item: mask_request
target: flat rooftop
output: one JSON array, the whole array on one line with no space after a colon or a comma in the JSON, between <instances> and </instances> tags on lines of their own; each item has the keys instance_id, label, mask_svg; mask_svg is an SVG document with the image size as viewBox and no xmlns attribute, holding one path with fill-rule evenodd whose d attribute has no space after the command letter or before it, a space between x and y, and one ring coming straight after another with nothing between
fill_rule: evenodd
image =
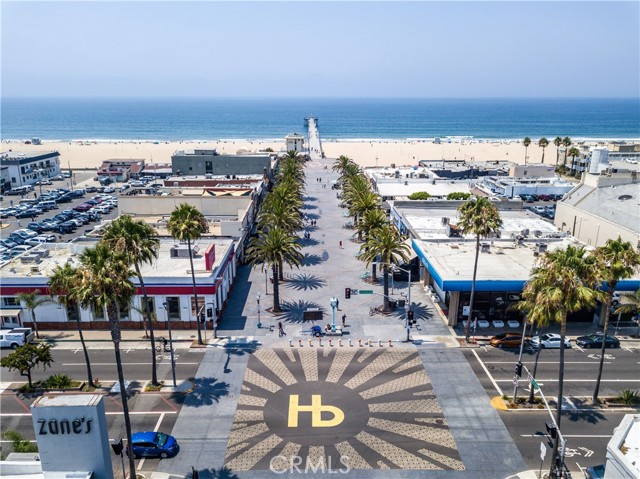
<instances>
[{"instance_id":1,"label":"flat rooftop","mask_svg":"<svg viewBox=\"0 0 640 479\"><path fill-rule=\"evenodd\" d=\"M55 268L64 264L69 263L76 267L80 265L79 256L85 249L94 246L97 242L89 241L78 243L62 243L42 244L0 266L0 274L5 282L11 278L38 277L48 278ZM161 277L191 277L189 257L171 257L170 250L178 242L167 239L161 239L157 260L151 265L146 264L141 266L141 272L144 278ZM233 244L233 240L227 239L202 238L195 243L200 249L193 259L195 276L204 278L212 274L211 270L207 271L204 253L211 243L215 245L215 259L212 270L216 270ZM26 262L24 260L28 255L30 261ZM46 252L37 258L40 252Z\"/></svg>"},{"instance_id":2,"label":"flat rooftop","mask_svg":"<svg viewBox=\"0 0 640 479\"><path fill-rule=\"evenodd\" d=\"M404 217L407 224L411 227L412 231L422 239L450 239L446 233L446 225L442 223L442 218L448 218L450 224L457 224L459 220L459 213L457 208L435 208L431 209L409 208L397 208L398 213ZM512 234L519 235L528 228L530 237L539 231L538 238L552 238L561 234L554 224L527 210L499 210L503 223L501 234L502 238L510 239Z\"/></svg>"}]
</instances>

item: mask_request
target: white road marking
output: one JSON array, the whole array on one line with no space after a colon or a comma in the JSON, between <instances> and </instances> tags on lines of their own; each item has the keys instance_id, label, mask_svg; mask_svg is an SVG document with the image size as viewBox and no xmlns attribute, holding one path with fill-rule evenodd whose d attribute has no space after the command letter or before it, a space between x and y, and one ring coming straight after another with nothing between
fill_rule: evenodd
<instances>
[{"instance_id":1,"label":"white road marking","mask_svg":"<svg viewBox=\"0 0 640 479\"><path fill-rule=\"evenodd\" d=\"M164 418L164 413L165 412L161 413L159 418L153 430L154 432L158 432L158 430ZM142 458L139 463L137 469L141 470L145 461L145 458Z\"/></svg>"},{"instance_id":2,"label":"white road marking","mask_svg":"<svg viewBox=\"0 0 640 479\"><path fill-rule=\"evenodd\" d=\"M144 412L137 411L135 412L129 412L130 415L141 415L164 414L177 414L177 411L164 411L160 412L156 411L152 411ZM0 417L16 417L31 416L31 413L0 413ZM122 411L118 412L105 412L106 415L117 415L122 416Z\"/></svg>"},{"instance_id":3,"label":"white road marking","mask_svg":"<svg viewBox=\"0 0 640 479\"><path fill-rule=\"evenodd\" d=\"M483 362L478 355L475 350L472 350L472 352L489 378L498 392L499 396L503 396L503 392L502 391L488 370Z\"/></svg>"},{"instance_id":4,"label":"white road marking","mask_svg":"<svg viewBox=\"0 0 640 479\"><path fill-rule=\"evenodd\" d=\"M151 365L151 362L126 362L125 365ZM117 363L97 363L91 362L92 366L96 365L97 366L115 366ZM80 363L63 363L62 366L86 366L85 362ZM194 362L180 362L179 365L196 365L200 363ZM164 359L170 359L170 356L168 356Z\"/></svg>"},{"instance_id":5,"label":"white road marking","mask_svg":"<svg viewBox=\"0 0 640 479\"><path fill-rule=\"evenodd\" d=\"M593 361L565 361L565 365L568 364L586 364L593 365ZM513 360L509 361L485 361L485 364L514 364ZM559 361L539 361L538 364L552 364L557 365ZM524 364L534 364L534 361L523 361ZM611 362L605 361L604 364L611 364Z\"/></svg>"}]
</instances>

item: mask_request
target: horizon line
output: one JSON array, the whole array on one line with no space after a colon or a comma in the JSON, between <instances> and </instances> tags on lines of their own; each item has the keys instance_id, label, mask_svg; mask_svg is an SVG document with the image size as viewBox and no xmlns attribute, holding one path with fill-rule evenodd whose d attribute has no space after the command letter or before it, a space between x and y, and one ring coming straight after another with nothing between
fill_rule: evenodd
<instances>
[{"instance_id":1,"label":"horizon line","mask_svg":"<svg viewBox=\"0 0 640 479\"><path fill-rule=\"evenodd\" d=\"M557 100L634 100L640 102L640 96L604 96L600 97L570 96L446 96L439 97L419 96L318 96L207 96L200 95L196 96L96 96L92 95L80 96L44 96L2 95L0 100L22 100L26 99L39 100L170 100L273 100Z\"/></svg>"}]
</instances>

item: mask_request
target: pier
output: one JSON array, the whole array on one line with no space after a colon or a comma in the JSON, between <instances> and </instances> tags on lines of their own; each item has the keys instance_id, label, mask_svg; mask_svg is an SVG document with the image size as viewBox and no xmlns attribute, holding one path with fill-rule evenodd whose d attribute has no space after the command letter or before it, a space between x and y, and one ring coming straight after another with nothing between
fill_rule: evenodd
<instances>
[{"instance_id":1,"label":"pier","mask_svg":"<svg viewBox=\"0 0 640 479\"><path fill-rule=\"evenodd\" d=\"M312 117L305 118L305 123L308 129L308 139L309 153L311 160L320 160L323 156L322 147L319 134L318 127L318 121L316 117Z\"/></svg>"}]
</instances>

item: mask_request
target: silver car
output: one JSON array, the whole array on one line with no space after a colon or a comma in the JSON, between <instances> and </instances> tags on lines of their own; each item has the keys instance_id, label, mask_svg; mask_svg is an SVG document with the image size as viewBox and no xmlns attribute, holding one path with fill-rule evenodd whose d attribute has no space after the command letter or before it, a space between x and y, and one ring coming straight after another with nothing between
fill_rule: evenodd
<instances>
[{"instance_id":1,"label":"silver car","mask_svg":"<svg viewBox=\"0 0 640 479\"><path fill-rule=\"evenodd\" d=\"M540 336L535 336L531 339L530 343L533 347L537 349L539 347L543 349L559 349L561 342L561 337L559 334L551 333L546 333ZM571 344L569 339L565 337L564 343L566 348L571 348Z\"/></svg>"}]
</instances>

